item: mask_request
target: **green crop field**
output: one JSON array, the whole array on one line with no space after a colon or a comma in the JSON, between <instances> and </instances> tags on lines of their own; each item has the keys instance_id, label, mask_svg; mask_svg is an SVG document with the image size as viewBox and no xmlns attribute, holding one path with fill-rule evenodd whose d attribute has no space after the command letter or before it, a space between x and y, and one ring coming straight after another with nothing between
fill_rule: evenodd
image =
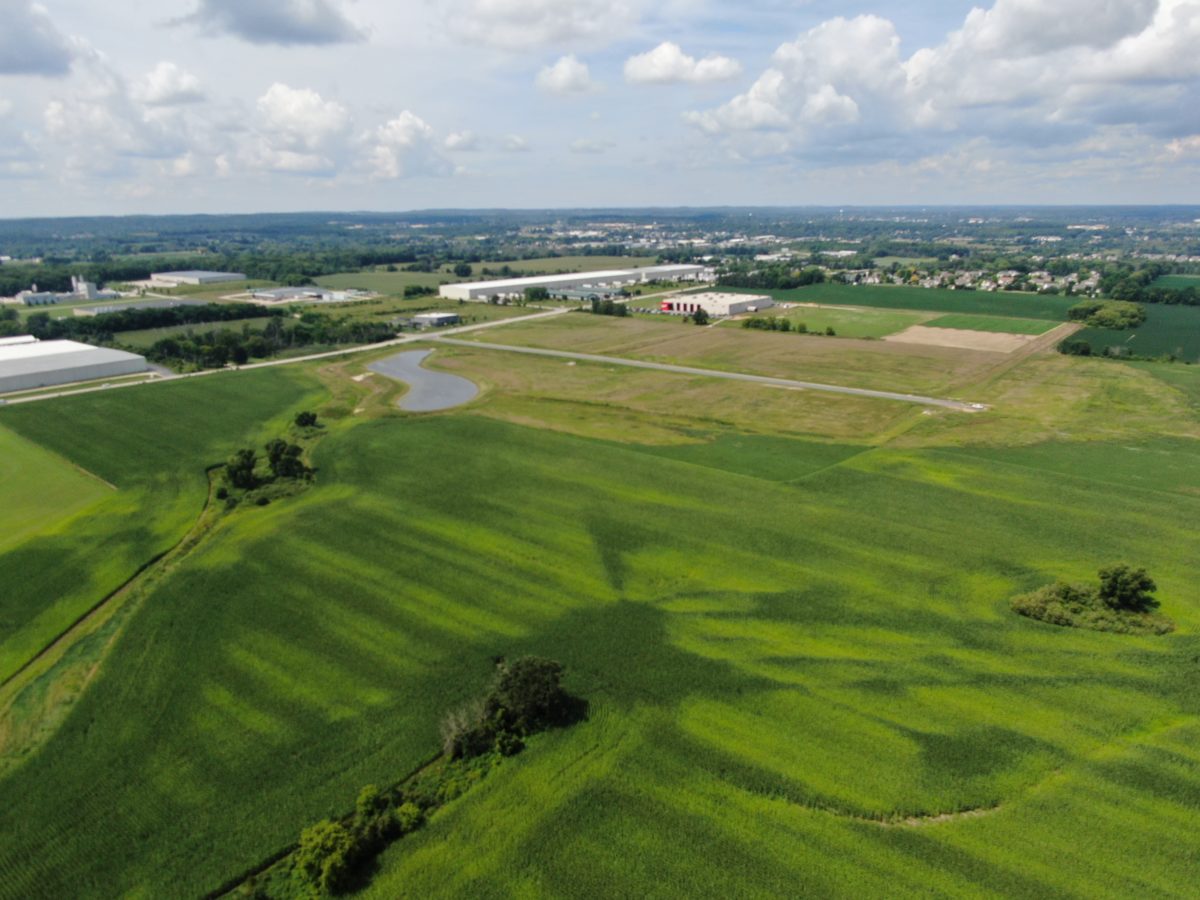
<instances>
[{"instance_id":1,"label":"green crop field","mask_svg":"<svg viewBox=\"0 0 1200 900\"><path fill-rule=\"evenodd\" d=\"M779 302L811 303L950 313L977 314L1065 322L1067 310L1077 301L1069 297L1013 292L984 292L890 286L852 285L827 283L791 290L758 290L723 288L735 292L768 294Z\"/></svg>"},{"instance_id":2,"label":"green crop field","mask_svg":"<svg viewBox=\"0 0 1200 900\"><path fill-rule=\"evenodd\" d=\"M911 326L926 323L930 316L926 313L884 310L831 309L808 306L788 309L776 307L761 314L786 318L795 324L803 323L810 332L821 331L832 326L838 337L857 338L880 338L906 329ZM729 320L722 327L741 327L741 320Z\"/></svg>"},{"instance_id":3,"label":"green crop field","mask_svg":"<svg viewBox=\"0 0 1200 900\"><path fill-rule=\"evenodd\" d=\"M483 268L497 273L504 265L508 265L512 270L532 274L552 274L582 272L650 266L656 264L657 257L635 256L564 256L487 262L473 264L473 277L479 278L502 277L493 275L483 276Z\"/></svg>"},{"instance_id":4,"label":"green crop field","mask_svg":"<svg viewBox=\"0 0 1200 900\"><path fill-rule=\"evenodd\" d=\"M386 295L398 294L402 295L406 287L415 286L436 288L438 285L455 281L454 276L443 273L408 272L404 271L391 272L376 270L377 271L340 273L316 278L315 282L320 286L333 289L354 289L370 291Z\"/></svg>"},{"instance_id":5,"label":"green crop field","mask_svg":"<svg viewBox=\"0 0 1200 900\"><path fill-rule=\"evenodd\" d=\"M1108 347L1121 354L1146 357L1173 356L1182 361L1192 363L1200 362L1200 307L1147 304L1145 308L1147 315L1146 321L1136 328L1123 331L1088 327L1072 337L1076 340L1085 340L1093 347L1093 353L1101 353Z\"/></svg>"},{"instance_id":6,"label":"green crop field","mask_svg":"<svg viewBox=\"0 0 1200 900\"><path fill-rule=\"evenodd\" d=\"M1200 450L1197 395L1185 375L1048 354L1000 375L951 354L932 357L965 385L984 378L995 412L930 416L899 403L806 393L456 347L437 350L434 365L479 379L486 394L464 411L420 417L368 408L372 381L340 381L358 365L264 369L0 409L0 428L47 451L40 478L60 479L66 460L118 486L58 528L60 545L39 533L0 556L0 584L58 568L63 578L10 604L18 620L119 550L146 559L198 515L206 465L278 431L296 409L329 401L328 430L315 449L316 484L299 496L229 514L155 584L115 637L99 672L52 734L0 773L0 897L202 896L288 847L305 824L349 811L361 785L391 783L437 754L439 717L477 693L496 657L535 653L563 661L571 689L592 704L586 723L543 735L382 855L364 896L1186 896L1200 874L1200 701L1194 683L1200 621L1200 558L1186 552L1200 512ZM1179 631L1157 639L1061 629L1012 615L1007 599L1058 577L1082 579L1120 558L1149 567ZM760 354L857 352L855 342L576 316L560 317L580 345L652 348L676 335L705 360L731 359L746 336ZM496 329L558 341L565 332L518 325ZM1161 438L1127 402L1181 433ZM0 748L19 713L0 705ZM119 499L128 505L102 519L92 512ZM1044 433L1021 416L1049 415ZM863 418L856 437L842 419Z\"/></svg>"},{"instance_id":7,"label":"green crop field","mask_svg":"<svg viewBox=\"0 0 1200 900\"><path fill-rule=\"evenodd\" d=\"M951 314L921 323L929 327L972 330L989 332L1034 335L1043 334L1057 327L1056 323L1043 320L964 314Z\"/></svg>"},{"instance_id":8,"label":"green crop field","mask_svg":"<svg viewBox=\"0 0 1200 900\"><path fill-rule=\"evenodd\" d=\"M1191 287L1200 288L1200 275L1165 275L1160 277L1153 282L1152 286L1158 288L1167 288L1180 290Z\"/></svg>"},{"instance_id":9,"label":"green crop field","mask_svg":"<svg viewBox=\"0 0 1200 900\"><path fill-rule=\"evenodd\" d=\"M88 477L43 453L39 468L3 481L4 514L26 516L38 490L43 493L43 515L58 517L57 510L77 513L68 527L26 528L23 540L0 555L0 622L0 681L8 677L88 608L128 579L140 565L178 541L200 512L207 491L206 466L222 462L244 439L257 437L266 420L318 395L313 381L284 369L268 369L233 378L224 375L58 399L52 407L42 404L14 405L0 410L0 436L15 431L96 477ZM32 460L24 449L14 460L30 465ZM118 490L105 489L96 479L112 483Z\"/></svg>"}]
</instances>

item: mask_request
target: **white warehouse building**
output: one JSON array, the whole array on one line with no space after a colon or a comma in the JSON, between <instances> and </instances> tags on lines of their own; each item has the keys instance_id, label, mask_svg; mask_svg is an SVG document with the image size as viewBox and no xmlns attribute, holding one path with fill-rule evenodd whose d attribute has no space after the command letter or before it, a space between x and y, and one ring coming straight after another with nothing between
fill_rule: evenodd
<instances>
[{"instance_id":1,"label":"white warehouse building","mask_svg":"<svg viewBox=\"0 0 1200 900\"><path fill-rule=\"evenodd\" d=\"M724 317L768 309L775 305L771 297L763 295L751 295L735 293L706 292L702 293L678 295L663 301L660 308L662 312L686 315L702 310L711 317Z\"/></svg>"},{"instance_id":2,"label":"white warehouse building","mask_svg":"<svg viewBox=\"0 0 1200 900\"><path fill-rule=\"evenodd\" d=\"M710 281L714 278L712 269L706 266L679 264L628 269L595 271L570 274L537 276L468 283L442 285L439 289L440 296L447 299L474 301L487 300L493 297L504 299L522 296L529 288L545 288L553 297L557 291L572 291L589 290L615 293L625 286L653 281Z\"/></svg>"},{"instance_id":3,"label":"white warehouse building","mask_svg":"<svg viewBox=\"0 0 1200 900\"><path fill-rule=\"evenodd\" d=\"M96 347L68 340L40 341L27 335L19 338L7 339L0 343L0 394L74 382L96 380L146 372L149 367L144 357L123 351Z\"/></svg>"},{"instance_id":4,"label":"white warehouse building","mask_svg":"<svg viewBox=\"0 0 1200 900\"><path fill-rule=\"evenodd\" d=\"M241 273L221 272L202 270L187 270L157 273L153 273L150 280L152 285L160 287L176 287L184 285L196 286L246 280L246 275Z\"/></svg>"}]
</instances>

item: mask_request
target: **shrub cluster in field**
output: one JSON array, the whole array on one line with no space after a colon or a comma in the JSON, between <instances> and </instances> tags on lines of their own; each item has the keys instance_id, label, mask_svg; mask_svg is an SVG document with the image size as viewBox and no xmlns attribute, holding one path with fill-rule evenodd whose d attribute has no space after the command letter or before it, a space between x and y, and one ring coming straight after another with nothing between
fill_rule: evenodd
<instances>
[{"instance_id":1,"label":"shrub cluster in field","mask_svg":"<svg viewBox=\"0 0 1200 900\"><path fill-rule=\"evenodd\" d=\"M252 878L242 889L253 896L272 896L283 890L307 896L342 893L364 882L368 865L389 844L421 826L429 812L460 795L484 777L503 757L514 755L524 747L523 738L547 728L579 721L587 706L561 686L562 664L537 657L523 657L511 663L499 660L491 688L477 704L448 716L444 728L445 762L426 771L395 789L383 791L374 785L365 786L358 795L354 814L342 820L325 819L303 830L292 858L290 884L259 884Z\"/></svg>"},{"instance_id":2,"label":"shrub cluster in field","mask_svg":"<svg viewBox=\"0 0 1200 900\"><path fill-rule=\"evenodd\" d=\"M314 472L303 460L303 447L280 438L275 438L265 444L267 471L261 469L257 452L252 448L244 448L237 450L224 466L224 475L230 486L248 492L280 480L293 481L310 481ZM317 428L317 414L305 410L296 416L294 425L306 432ZM230 508L237 504L237 498L231 497L228 488L221 487L217 493L217 498L225 500ZM260 505L265 505L270 500L265 495L259 498Z\"/></svg>"},{"instance_id":3,"label":"shrub cluster in field","mask_svg":"<svg viewBox=\"0 0 1200 900\"><path fill-rule=\"evenodd\" d=\"M772 331L820 334L823 332L817 331L809 332L805 323L792 323L789 319L778 317L759 317L755 316L742 321L742 327L748 329ZM827 336L836 336L836 330L831 326L827 326L823 333Z\"/></svg>"},{"instance_id":4,"label":"shrub cluster in field","mask_svg":"<svg viewBox=\"0 0 1200 900\"><path fill-rule=\"evenodd\" d=\"M610 299L608 300L592 299L590 310L592 314L619 317L626 317L630 314L627 306L623 303L618 303Z\"/></svg>"},{"instance_id":5,"label":"shrub cluster in field","mask_svg":"<svg viewBox=\"0 0 1200 900\"><path fill-rule=\"evenodd\" d=\"M1098 586L1057 582L1011 600L1012 609L1019 614L1055 625L1131 634L1165 634L1174 630L1174 622L1154 612L1160 604L1152 595L1158 587L1143 568L1135 569L1124 563L1100 569Z\"/></svg>"},{"instance_id":6,"label":"shrub cluster in field","mask_svg":"<svg viewBox=\"0 0 1200 900\"><path fill-rule=\"evenodd\" d=\"M1123 301L1087 300L1072 306L1068 311L1068 318L1072 321L1084 321L1088 326L1120 330L1137 327L1146 321L1146 310L1137 303Z\"/></svg>"}]
</instances>

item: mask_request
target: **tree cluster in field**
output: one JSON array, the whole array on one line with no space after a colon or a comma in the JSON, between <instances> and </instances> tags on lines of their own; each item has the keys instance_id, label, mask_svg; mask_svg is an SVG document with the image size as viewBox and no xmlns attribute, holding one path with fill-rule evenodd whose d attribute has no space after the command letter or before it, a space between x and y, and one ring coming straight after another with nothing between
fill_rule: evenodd
<instances>
[{"instance_id":1,"label":"tree cluster in field","mask_svg":"<svg viewBox=\"0 0 1200 900\"><path fill-rule=\"evenodd\" d=\"M556 661L535 657L524 657L510 663L500 660L490 690L477 701L447 715L442 722L443 751L451 759L474 757L493 751L509 757L523 748L523 738L548 728L570 724L582 717L585 706L562 687L563 666Z\"/></svg>"},{"instance_id":2,"label":"tree cluster in field","mask_svg":"<svg viewBox=\"0 0 1200 900\"><path fill-rule=\"evenodd\" d=\"M144 354L152 361L177 367L189 365L201 368L220 368L230 363L241 365L252 359L269 358L284 350L315 345L368 344L387 340L395 336L395 329L388 324L357 319L336 319L316 313L306 312L297 321L273 317L260 332L244 327L240 332L228 329L186 333L157 340Z\"/></svg>"},{"instance_id":3,"label":"tree cluster in field","mask_svg":"<svg viewBox=\"0 0 1200 900\"><path fill-rule=\"evenodd\" d=\"M1087 300L1074 305L1067 311L1068 319L1072 321L1084 321L1088 326L1117 330L1123 330L1139 326L1145 322L1147 315L1144 307L1136 303L1126 301L1106 300Z\"/></svg>"},{"instance_id":4,"label":"tree cluster in field","mask_svg":"<svg viewBox=\"0 0 1200 900\"><path fill-rule=\"evenodd\" d=\"M499 661L490 691L468 710L450 715L443 727L445 760L390 791L369 784L359 793L353 815L341 820L326 819L304 829L291 860L292 882L311 894L338 894L360 887L366 879L368 865L391 843L420 827L433 810L466 791L502 759L523 749L523 738L547 728L575 723L586 713L586 703L571 695L560 685L564 667L556 661L525 656L510 663Z\"/></svg>"},{"instance_id":5,"label":"tree cluster in field","mask_svg":"<svg viewBox=\"0 0 1200 900\"><path fill-rule=\"evenodd\" d=\"M591 302L590 310L591 314L618 317L626 317L631 314L625 303L616 302L610 299L593 299Z\"/></svg>"},{"instance_id":6,"label":"tree cluster in field","mask_svg":"<svg viewBox=\"0 0 1200 900\"><path fill-rule=\"evenodd\" d=\"M1073 584L1061 581L1013 598L1010 605L1018 614L1054 625L1120 633L1164 634L1174 630L1174 622L1156 612L1160 603L1152 596L1158 587L1145 570L1122 563L1099 569L1099 585Z\"/></svg>"},{"instance_id":7,"label":"tree cluster in field","mask_svg":"<svg viewBox=\"0 0 1200 900\"><path fill-rule=\"evenodd\" d=\"M810 332L805 323L794 323L786 318L772 316L768 317L755 316L742 320L742 327L747 329L786 332L793 332L801 334L823 334L827 336L836 336L836 330L831 326L827 326L824 332L814 331Z\"/></svg>"},{"instance_id":8,"label":"tree cluster in field","mask_svg":"<svg viewBox=\"0 0 1200 900\"><path fill-rule=\"evenodd\" d=\"M278 480L311 480L314 471L303 462L303 449L300 445L275 437L264 446L266 466L265 472L260 466L260 459L254 448L242 448L235 452L225 464L224 471L226 479L231 486L242 491L250 491ZM314 412L306 411L296 415L295 423L299 428L310 429L317 427L317 416ZM219 499L225 499L229 505L236 505L236 500L230 497L227 489L222 488L217 495Z\"/></svg>"},{"instance_id":9,"label":"tree cluster in field","mask_svg":"<svg viewBox=\"0 0 1200 900\"><path fill-rule=\"evenodd\" d=\"M787 265L771 265L755 269L744 267L736 268L721 275L717 282L722 286L756 289L772 289L787 290L825 282L826 276L824 270L816 266L799 270Z\"/></svg>"}]
</instances>

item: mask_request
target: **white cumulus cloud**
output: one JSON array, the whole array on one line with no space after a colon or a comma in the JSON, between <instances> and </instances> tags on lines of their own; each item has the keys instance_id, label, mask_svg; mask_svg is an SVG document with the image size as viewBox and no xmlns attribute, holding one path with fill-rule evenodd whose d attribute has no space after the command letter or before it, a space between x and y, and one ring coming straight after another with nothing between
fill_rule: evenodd
<instances>
[{"instance_id":1,"label":"white cumulus cloud","mask_svg":"<svg viewBox=\"0 0 1200 900\"><path fill-rule=\"evenodd\" d=\"M171 106L198 102L204 99L199 79L194 75L171 62L163 60L134 86L134 96L141 102L150 106Z\"/></svg>"},{"instance_id":2,"label":"white cumulus cloud","mask_svg":"<svg viewBox=\"0 0 1200 900\"><path fill-rule=\"evenodd\" d=\"M453 169L439 151L433 128L412 112L405 110L375 130L372 137L373 144L369 156L369 164L373 178L391 180L414 175L447 175Z\"/></svg>"},{"instance_id":3,"label":"white cumulus cloud","mask_svg":"<svg viewBox=\"0 0 1200 900\"><path fill-rule=\"evenodd\" d=\"M596 84L592 81L588 66L571 54L562 57L553 64L542 68L536 77L535 84L539 89L549 93L562 94L585 93L596 89Z\"/></svg>"},{"instance_id":4,"label":"white cumulus cloud","mask_svg":"<svg viewBox=\"0 0 1200 900\"><path fill-rule=\"evenodd\" d=\"M685 53L677 43L664 42L651 50L629 58L624 65L624 74L626 81L637 84L708 83L729 80L738 76L742 71L740 63L731 58L713 54L699 60Z\"/></svg>"}]
</instances>

